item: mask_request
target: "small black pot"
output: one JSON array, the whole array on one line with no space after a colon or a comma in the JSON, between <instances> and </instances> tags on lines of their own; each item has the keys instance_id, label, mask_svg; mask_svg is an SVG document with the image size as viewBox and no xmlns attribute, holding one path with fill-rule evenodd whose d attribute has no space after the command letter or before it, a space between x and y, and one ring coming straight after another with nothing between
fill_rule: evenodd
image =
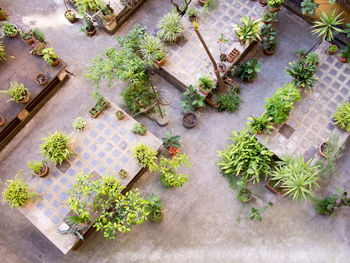
<instances>
[{"instance_id":1,"label":"small black pot","mask_svg":"<svg viewBox=\"0 0 350 263\"><path fill-rule=\"evenodd\" d=\"M197 118L195 114L193 113L186 113L183 118L183 126L188 129L190 129L194 127L195 127L195 126L197 122Z\"/></svg>"}]
</instances>

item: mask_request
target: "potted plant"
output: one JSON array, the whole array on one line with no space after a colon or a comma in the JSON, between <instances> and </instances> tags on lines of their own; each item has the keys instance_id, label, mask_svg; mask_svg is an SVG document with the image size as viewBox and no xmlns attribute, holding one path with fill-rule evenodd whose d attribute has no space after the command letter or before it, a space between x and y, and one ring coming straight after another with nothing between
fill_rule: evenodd
<instances>
[{"instance_id":1,"label":"potted plant","mask_svg":"<svg viewBox=\"0 0 350 263\"><path fill-rule=\"evenodd\" d=\"M42 50L43 58L44 60L48 62L51 66L57 66L59 63L60 62L57 54L54 52L53 48L45 48Z\"/></svg>"},{"instance_id":2,"label":"potted plant","mask_svg":"<svg viewBox=\"0 0 350 263\"><path fill-rule=\"evenodd\" d=\"M337 52L338 48L337 45L333 44L329 46L327 50L327 54L330 55L332 55Z\"/></svg>"},{"instance_id":3,"label":"potted plant","mask_svg":"<svg viewBox=\"0 0 350 263\"><path fill-rule=\"evenodd\" d=\"M266 188L271 192L275 194L280 195L282 194L283 190L278 184L278 181L274 180L272 180L271 176L270 176L267 181L265 185Z\"/></svg>"},{"instance_id":4,"label":"potted plant","mask_svg":"<svg viewBox=\"0 0 350 263\"><path fill-rule=\"evenodd\" d=\"M110 5L107 4L106 6L101 8L101 10L105 20L109 22L113 20L115 18L114 11L110 6Z\"/></svg>"},{"instance_id":5,"label":"potted plant","mask_svg":"<svg viewBox=\"0 0 350 263\"><path fill-rule=\"evenodd\" d=\"M339 54L339 61L342 63L349 63L350 65L350 44L346 44L348 45L343 49L341 50L341 54Z\"/></svg>"},{"instance_id":6,"label":"potted plant","mask_svg":"<svg viewBox=\"0 0 350 263\"><path fill-rule=\"evenodd\" d=\"M163 137L161 138L163 142L163 146L169 154L174 155L175 155L178 153L180 146L181 148L180 141L181 137L178 135L174 135L173 136L172 131L165 131L165 137Z\"/></svg>"},{"instance_id":7,"label":"potted plant","mask_svg":"<svg viewBox=\"0 0 350 263\"><path fill-rule=\"evenodd\" d=\"M188 88L188 90L183 93L185 100L179 104L184 108L184 112L186 113L189 111L194 111L204 106L204 101L205 97L200 94L199 93L197 89L195 89L191 84Z\"/></svg>"},{"instance_id":8,"label":"potted plant","mask_svg":"<svg viewBox=\"0 0 350 263\"><path fill-rule=\"evenodd\" d=\"M339 106L338 106L337 110L333 116L332 117L334 118L335 122L335 124L339 125L339 127L347 132L350 132L350 102L345 102L343 105Z\"/></svg>"},{"instance_id":9,"label":"potted plant","mask_svg":"<svg viewBox=\"0 0 350 263\"><path fill-rule=\"evenodd\" d=\"M242 101L242 100L238 95L237 91L233 90L235 89L231 87L229 91L225 94L221 95L218 96L217 101L219 105L218 107L218 111L221 112L225 111L230 112L234 112L238 110L239 110L239 106Z\"/></svg>"},{"instance_id":10,"label":"potted plant","mask_svg":"<svg viewBox=\"0 0 350 263\"><path fill-rule=\"evenodd\" d=\"M143 142L141 142L141 143L132 148L132 152L137 161L142 167L150 169L152 171L157 171L160 169L159 168L156 162L157 162L157 152Z\"/></svg>"},{"instance_id":11,"label":"potted plant","mask_svg":"<svg viewBox=\"0 0 350 263\"><path fill-rule=\"evenodd\" d=\"M147 199L148 203L147 209L149 214L148 213L148 218L149 218L151 222L158 223L160 223L163 219L163 209L162 202L159 197L153 194Z\"/></svg>"},{"instance_id":12,"label":"potted plant","mask_svg":"<svg viewBox=\"0 0 350 263\"><path fill-rule=\"evenodd\" d=\"M271 132L269 131L275 128L272 125L272 117L266 115L266 112L264 112L261 116L260 118L255 117L251 116L250 118L247 118L252 121L248 122L248 126L251 132L258 134L266 132L270 134Z\"/></svg>"},{"instance_id":13,"label":"potted plant","mask_svg":"<svg viewBox=\"0 0 350 263\"><path fill-rule=\"evenodd\" d=\"M187 11L187 14L189 18L189 20L193 22L193 21L197 21L198 15L199 15L199 11L193 6L190 6Z\"/></svg>"},{"instance_id":14,"label":"potted plant","mask_svg":"<svg viewBox=\"0 0 350 263\"><path fill-rule=\"evenodd\" d=\"M268 10L265 10L263 14L263 18L262 19L265 24L269 24L276 23L278 22L277 13L273 13Z\"/></svg>"},{"instance_id":15,"label":"potted plant","mask_svg":"<svg viewBox=\"0 0 350 263\"><path fill-rule=\"evenodd\" d=\"M259 0L259 4L263 7L265 7L267 4L267 0Z\"/></svg>"},{"instance_id":16,"label":"potted plant","mask_svg":"<svg viewBox=\"0 0 350 263\"><path fill-rule=\"evenodd\" d=\"M89 115L94 118L96 118L107 108L108 104L108 102L104 99L102 95L97 92L93 92L92 94L96 102L95 106L91 109L89 111Z\"/></svg>"},{"instance_id":17,"label":"potted plant","mask_svg":"<svg viewBox=\"0 0 350 263\"><path fill-rule=\"evenodd\" d=\"M198 85L200 90L205 96L209 94L212 90L212 89L216 88L215 83L213 80L208 77L204 75L198 79Z\"/></svg>"},{"instance_id":18,"label":"potted plant","mask_svg":"<svg viewBox=\"0 0 350 263\"><path fill-rule=\"evenodd\" d=\"M19 84L16 82L10 82L10 86L12 86L7 90L1 90L0 93L3 93L8 95L11 96L11 99L7 100L9 101L7 102L15 100L17 102L23 103L23 104L28 102L30 97L30 92L29 94L28 89L24 88L24 86L23 84Z\"/></svg>"},{"instance_id":19,"label":"potted plant","mask_svg":"<svg viewBox=\"0 0 350 263\"><path fill-rule=\"evenodd\" d=\"M184 114L183 119L183 126L188 129L190 129L196 126L197 120L197 116L192 112L188 112Z\"/></svg>"},{"instance_id":20,"label":"potted plant","mask_svg":"<svg viewBox=\"0 0 350 263\"><path fill-rule=\"evenodd\" d=\"M166 59L165 52L163 51L163 47L161 42L160 39L151 35L146 35L140 42L139 47L139 51L143 59L147 61L148 63L152 63L155 61L158 66L162 66L165 63Z\"/></svg>"},{"instance_id":21,"label":"potted plant","mask_svg":"<svg viewBox=\"0 0 350 263\"><path fill-rule=\"evenodd\" d=\"M235 32L237 37L241 42L243 44L249 45L253 42L260 40L261 40L260 33L261 28L263 24L260 20L255 20L251 17L247 16L243 16L240 20L242 24L237 24L235 27Z\"/></svg>"},{"instance_id":22,"label":"potted plant","mask_svg":"<svg viewBox=\"0 0 350 263\"><path fill-rule=\"evenodd\" d=\"M116 113L116 116L118 120L123 120L125 116L124 112L120 110L119 109Z\"/></svg>"},{"instance_id":23,"label":"potted plant","mask_svg":"<svg viewBox=\"0 0 350 263\"><path fill-rule=\"evenodd\" d=\"M122 178L126 178L128 175L127 171L123 169L122 168L119 172L119 174Z\"/></svg>"},{"instance_id":24,"label":"potted plant","mask_svg":"<svg viewBox=\"0 0 350 263\"><path fill-rule=\"evenodd\" d=\"M161 19L158 24L158 37L163 41L167 43L174 43L178 41L183 34L184 30L183 22L182 21L182 17L176 13L170 13L165 15L161 18Z\"/></svg>"},{"instance_id":25,"label":"potted plant","mask_svg":"<svg viewBox=\"0 0 350 263\"><path fill-rule=\"evenodd\" d=\"M86 128L87 124L86 120L82 117L78 117L74 120L73 125L74 130L81 131Z\"/></svg>"},{"instance_id":26,"label":"potted plant","mask_svg":"<svg viewBox=\"0 0 350 263\"><path fill-rule=\"evenodd\" d=\"M21 39L26 43L29 45L34 42L32 30L26 32L21 30L19 31L20 33Z\"/></svg>"},{"instance_id":27,"label":"potted plant","mask_svg":"<svg viewBox=\"0 0 350 263\"><path fill-rule=\"evenodd\" d=\"M35 78L35 82L40 85L44 85L46 84L48 79L46 75L44 73L40 73L36 75Z\"/></svg>"},{"instance_id":28,"label":"potted plant","mask_svg":"<svg viewBox=\"0 0 350 263\"><path fill-rule=\"evenodd\" d=\"M1 114L0 116L0 127L4 125L5 123L5 119Z\"/></svg>"},{"instance_id":29,"label":"potted plant","mask_svg":"<svg viewBox=\"0 0 350 263\"><path fill-rule=\"evenodd\" d=\"M262 29L261 32L262 38L262 42L264 49L264 53L267 55L271 55L275 53L277 49L279 41L276 39L277 31L273 29L271 24L265 24Z\"/></svg>"},{"instance_id":30,"label":"potted plant","mask_svg":"<svg viewBox=\"0 0 350 263\"><path fill-rule=\"evenodd\" d=\"M35 175L41 177L43 177L47 175L49 170L49 168L45 162L43 161L31 161L33 162L28 161L27 164L28 167L32 172L33 177Z\"/></svg>"},{"instance_id":31,"label":"potted plant","mask_svg":"<svg viewBox=\"0 0 350 263\"><path fill-rule=\"evenodd\" d=\"M93 23L93 21L90 17L85 14L82 19L85 23L84 29L83 29L85 32L87 36L91 37L96 34L96 29Z\"/></svg>"},{"instance_id":32,"label":"potted plant","mask_svg":"<svg viewBox=\"0 0 350 263\"><path fill-rule=\"evenodd\" d=\"M330 215L334 212L336 208L340 208L344 206L349 207L350 205L350 198L348 198L348 193L341 188L336 188L337 193L327 197L323 199L316 199L316 205L315 203L317 213L319 214L326 215Z\"/></svg>"},{"instance_id":33,"label":"potted plant","mask_svg":"<svg viewBox=\"0 0 350 263\"><path fill-rule=\"evenodd\" d=\"M72 23L72 24L76 22L76 12L75 14L74 10L70 9L67 9L64 14L65 18L71 23Z\"/></svg>"},{"instance_id":34,"label":"potted plant","mask_svg":"<svg viewBox=\"0 0 350 263\"><path fill-rule=\"evenodd\" d=\"M138 134L142 136L144 136L146 134L147 130L147 129L145 125L138 122L137 121L134 125L134 126L132 130L133 133Z\"/></svg>"},{"instance_id":35,"label":"potted plant","mask_svg":"<svg viewBox=\"0 0 350 263\"><path fill-rule=\"evenodd\" d=\"M40 42L38 41L34 41L34 47L29 53L32 55L43 56L43 53L42 52L46 47L45 43Z\"/></svg>"},{"instance_id":36,"label":"potted plant","mask_svg":"<svg viewBox=\"0 0 350 263\"><path fill-rule=\"evenodd\" d=\"M284 2L284 0L268 0L267 4L269 7L270 12L277 12L279 11L281 6Z\"/></svg>"},{"instance_id":37,"label":"potted plant","mask_svg":"<svg viewBox=\"0 0 350 263\"><path fill-rule=\"evenodd\" d=\"M286 68L285 72L289 75L293 77L293 83L295 87L298 87L302 89L312 91L314 86L317 81L317 80L314 76L314 75L318 68L315 64L311 63L309 63L303 58L297 61L289 63L290 67L291 68Z\"/></svg>"},{"instance_id":38,"label":"potted plant","mask_svg":"<svg viewBox=\"0 0 350 263\"><path fill-rule=\"evenodd\" d=\"M15 179L11 180L7 180L6 184L6 188L4 189L2 193L3 197L3 201L8 203L11 208L18 208L24 206L29 199L33 197L36 197L38 195L35 193L30 191L28 186L21 177L20 173L16 174L16 175Z\"/></svg>"},{"instance_id":39,"label":"potted plant","mask_svg":"<svg viewBox=\"0 0 350 263\"><path fill-rule=\"evenodd\" d=\"M40 43L44 43L45 41L45 37L43 33L37 28L34 28L33 31L33 35L34 39L40 42Z\"/></svg>"},{"instance_id":40,"label":"potted plant","mask_svg":"<svg viewBox=\"0 0 350 263\"><path fill-rule=\"evenodd\" d=\"M61 164L67 159L68 159L73 152L72 151L69 147L69 137L65 134L57 131L53 134L49 133L49 136L41 139L44 141L40 146L40 151L47 159L49 162L50 160L54 165Z\"/></svg>"},{"instance_id":41,"label":"potted plant","mask_svg":"<svg viewBox=\"0 0 350 263\"><path fill-rule=\"evenodd\" d=\"M0 20L6 20L7 18L7 16L5 12L1 7L0 10Z\"/></svg>"},{"instance_id":42,"label":"potted plant","mask_svg":"<svg viewBox=\"0 0 350 263\"><path fill-rule=\"evenodd\" d=\"M8 23L9 22L5 22L2 24L2 28L5 36L13 38L17 36L18 32L18 30L16 26Z\"/></svg>"},{"instance_id":43,"label":"potted plant","mask_svg":"<svg viewBox=\"0 0 350 263\"><path fill-rule=\"evenodd\" d=\"M160 67L165 63L167 58L165 52L161 50L162 51L157 52L155 61L158 67Z\"/></svg>"},{"instance_id":44,"label":"potted plant","mask_svg":"<svg viewBox=\"0 0 350 263\"><path fill-rule=\"evenodd\" d=\"M252 81L257 78L257 72L260 72L260 70L262 63L258 62L258 60L255 56L252 60L248 60L247 62L243 63L244 62L239 63L238 67L236 68L235 72L242 80L251 82Z\"/></svg>"}]
</instances>

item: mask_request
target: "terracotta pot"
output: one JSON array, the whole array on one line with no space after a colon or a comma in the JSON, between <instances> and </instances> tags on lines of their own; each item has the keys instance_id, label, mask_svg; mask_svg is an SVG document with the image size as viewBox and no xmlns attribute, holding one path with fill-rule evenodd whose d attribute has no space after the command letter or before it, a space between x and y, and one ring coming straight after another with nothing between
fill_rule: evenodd
<instances>
[{"instance_id":1,"label":"terracotta pot","mask_svg":"<svg viewBox=\"0 0 350 263\"><path fill-rule=\"evenodd\" d=\"M48 79L46 75L42 73L40 73L36 75L35 78L35 82L40 85L44 85L46 84ZM43 82L42 79L40 83L40 78L43 79L45 80Z\"/></svg>"},{"instance_id":2,"label":"terracotta pot","mask_svg":"<svg viewBox=\"0 0 350 263\"><path fill-rule=\"evenodd\" d=\"M345 58L341 56L340 55L339 60L341 63L347 63L347 61L348 63L347 58Z\"/></svg>"},{"instance_id":3,"label":"terracotta pot","mask_svg":"<svg viewBox=\"0 0 350 263\"><path fill-rule=\"evenodd\" d=\"M271 176L266 183L265 186L265 187L273 193L278 195L282 195L281 194L282 191L278 191L278 189L275 189L271 184Z\"/></svg>"},{"instance_id":4,"label":"terracotta pot","mask_svg":"<svg viewBox=\"0 0 350 263\"><path fill-rule=\"evenodd\" d=\"M164 56L161 61L155 60L156 63L158 67L161 67L166 61L167 57L165 56Z\"/></svg>"},{"instance_id":5,"label":"terracotta pot","mask_svg":"<svg viewBox=\"0 0 350 263\"><path fill-rule=\"evenodd\" d=\"M271 51L264 49L264 54L268 56L269 56L273 55L276 51L277 50Z\"/></svg>"},{"instance_id":6,"label":"terracotta pot","mask_svg":"<svg viewBox=\"0 0 350 263\"><path fill-rule=\"evenodd\" d=\"M326 159L328 157L324 154L323 150L327 143L328 142L324 142L320 144L318 150L318 151L320 155L321 156Z\"/></svg>"},{"instance_id":7,"label":"terracotta pot","mask_svg":"<svg viewBox=\"0 0 350 263\"><path fill-rule=\"evenodd\" d=\"M58 57L54 62L49 65L56 67L55 66L59 65L60 61Z\"/></svg>"},{"instance_id":8,"label":"terracotta pot","mask_svg":"<svg viewBox=\"0 0 350 263\"><path fill-rule=\"evenodd\" d=\"M280 11L280 7L274 8L269 7L269 11L273 13Z\"/></svg>"},{"instance_id":9,"label":"terracotta pot","mask_svg":"<svg viewBox=\"0 0 350 263\"><path fill-rule=\"evenodd\" d=\"M112 21L115 17L115 15L113 14L109 15L104 15L104 18L108 21Z\"/></svg>"},{"instance_id":10,"label":"terracotta pot","mask_svg":"<svg viewBox=\"0 0 350 263\"><path fill-rule=\"evenodd\" d=\"M6 20L7 16L5 12L1 7L0 10L2 11L0 15L0 20Z\"/></svg>"},{"instance_id":11,"label":"terracotta pot","mask_svg":"<svg viewBox=\"0 0 350 263\"><path fill-rule=\"evenodd\" d=\"M5 124L5 120L3 116L1 114L0 117L0 127L4 125Z\"/></svg>"},{"instance_id":12,"label":"terracotta pot","mask_svg":"<svg viewBox=\"0 0 350 263\"><path fill-rule=\"evenodd\" d=\"M199 86L199 90L206 96L212 91L210 90L211 91L206 91L201 88L201 86Z\"/></svg>"},{"instance_id":13,"label":"terracotta pot","mask_svg":"<svg viewBox=\"0 0 350 263\"><path fill-rule=\"evenodd\" d=\"M264 7L265 6L267 5L267 0L259 0L260 5Z\"/></svg>"},{"instance_id":14,"label":"terracotta pot","mask_svg":"<svg viewBox=\"0 0 350 263\"><path fill-rule=\"evenodd\" d=\"M87 31L87 29L85 29L87 36L91 37L95 35L96 33L96 29L95 27L93 31Z\"/></svg>"},{"instance_id":15,"label":"terracotta pot","mask_svg":"<svg viewBox=\"0 0 350 263\"><path fill-rule=\"evenodd\" d=\"M117 116L118 120L123 120L125 116L124 112L123 112L120 110L119 109L116 113L116 118ZM120 115L118 115L119 112Z\"/></svg>"},{"instance_id":16,"label":"terracotta pot","mask_svg":"<svg viewBox=\"0 0 350 263\"><path fill-rule=\"evenodd\" d=\"M22 41L28 44L28 45L32 45L30 44L34 42L34 38L32 34L32 38L28 40L26 40L21 37Z\"/></svg>"},{"instance_id":17,"label":"terracotta pot","mask_svg":"<svg viewBox=\"0 0 350 263\"><path fill-rule=\"evenodd\" d=\"M197 21L198 16L197 18L197 16L193 17L189 17L189 19L191 22L196 21Z\"/></svg>"},{"instance_id":18,"label":"terracotta pot","mask_svg":"<svg viewBox=\"0 0 350 263\"><path fill-rule=\"evenodd\" d=\"M97 118L103 111L104 110L105 110L108 105L108 102L105 100L104 99L105 103L103 106L98 112L94 113L90 112L95 108L93 106L93 108L89 110L89 115L94 118Z\"/></svg>"},{"instance_id":19,"label":"terracotta pot","mask_svg":"<svg viewBox=\"0 0 350 263\"><path fill-rule=\"evenodd\" d=\"M47 175L49 171L49 168L44 162L43 166L44 166L41 170L39 174L38 174L34 172L35 175L41 177L43 177Z\"/></svg>"},{"instance_id":20,"label":"terracotta pot","mask_svg":"<svg viewBox=\"0 0 350 263\"><path fill-rule=\"evenodd\" d=\"M198 1L201 6L205 6L203 5L207 2L204 0L198 0Z\"/></svg>"},{"instance_id":21,"label":"terracotta pot","mask_svg":"<svg viewBox=\"0 0 350 263\"><path fill-rule=\"evenodd\" d=\"M24 104L28 102L30 97L29 91L28 93L26 90L26 95L24 99L17 101L18 102Z\"/></svg>"},{"instance_id":22,"label":"terracotta pot","mask_svg":"<svg viewBox=\"0 0 350 263\"><path fill-rule=\"evenodd\" d=\"M195 114L193 113L186 113L183 118L183 126L188 129L190 129L196 126L197 120L197 118Z\"/></svg>"},{"instance_id":23,"label":"terracotta pot","mask_svg":"<svg viewBox=\"0 0 350 263\"><path fill-rule=\"evenodd\" d=\"M76 21L76 15L74 11L70 9L68 10L66 10L64 14L65 18L71 23L75 23ZM70 13L74 14L74 18L69 18L65 15L69 13Z\"/></svg>"}]
</instances>

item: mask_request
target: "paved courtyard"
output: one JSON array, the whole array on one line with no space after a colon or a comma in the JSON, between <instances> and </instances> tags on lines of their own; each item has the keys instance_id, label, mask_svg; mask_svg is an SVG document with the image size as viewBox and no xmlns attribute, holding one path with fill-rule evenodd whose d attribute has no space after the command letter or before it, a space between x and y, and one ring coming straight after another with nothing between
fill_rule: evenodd
<instances>
[{"instance_id":1,"label":"paved courtyard","mask_svg":"<svg viewBox=\"0 0 350 263\"><path fill-rule=\"evenodd\" d=\"M207 106L199 115L199 121L195 129L187 130L182 126L182 110L179 105L183 95L161 77L154 77L155 86L170 92L174 98L172 104L166 107L169 118L169 125L162 128L147 118L139 118L158 139L163 136L165 130L172 129L174 133L182 136L183 152L188 153L192 166L189 180L181 189L165 189L155 174L145 173L135 185L146 195L154 193L160 196L165 206L164 222L157 224L147 223L133 227L132 231L113 240L105 240L101 232L93 232L80 249L64 255L16 209L10 209L4 204L0 204L0 262L60 262L253 262L347 262L350 256L348 231L350 211L345 208L335 216L329 218L318 215L310 203L296 203L268 192L262 184L253 186L252 190L263 202L272 201L275 205L264 213L262 223L251 221L244 215L237 221L237 217L247 212L250 206L244 207L236 198L236 191L231 189L216 164L219 159L216 151L224 148L232 131L243 129L250 114L258 117L262 112L266 99L291 78L283 72L289 61L295 60L293 53L296 49L311 47L315 40L310 33L309 25L282 8L278 27L281 41L279 50L273 57L264 57L261 46L254 47L249 56L257 56L263 64L257 80L252 83L241 83L241 96L243 100L240 111L234 114L219 113ZM31 6L22 0L11 1L5 0L4 3L12 20L21 25L38 26L74 75L63 85L61 89L26 126L0 155L0 172L2 181L13 177L17 170L26 170L26 160L41 158L34 149L49 131L61 130L71 134L73 120L78 116L84 116L94 103L91 97L92 85L82 77L91 60L105 48L116 45L114 38L99 30L94 38L87 38L77 32L79 25L68 24L63 17L64 9L61 1L32 1ZM170 5L160 5L158 0L149 0L116 34L125 35L136 22L153 29L160 17L169 10ZM350 152L348 143L346 152L339 162L340 177L332 178L331 183L318 194L324 196L334 193L336 187L341 186L349 190ZM114 103L124 107L120 94L125 85L117 80L110 89L102 89L103 94ZM230 6L243 3L237 0L223 0L218 3ZM335 61L327 67L337 71ZM257 1L249 1L256 5ZM102 116L98 121L104 121Z\"/></svg>"}]
</instances>

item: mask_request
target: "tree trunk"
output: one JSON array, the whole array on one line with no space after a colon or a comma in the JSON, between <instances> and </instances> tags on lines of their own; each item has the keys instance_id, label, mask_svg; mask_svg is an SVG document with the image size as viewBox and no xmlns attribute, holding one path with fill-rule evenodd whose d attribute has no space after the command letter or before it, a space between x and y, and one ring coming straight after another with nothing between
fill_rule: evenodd
<instances>
[{"instance_id":1,"label":"tree trunk","mask_svg":"<svg viewBox=\"0 0 350 263\"><path fill-rule=\"evenodd\" d=\"M218 85L218 92L222 91L225 89L225 85L223 81L221 75L220 77L220 72L218 71L218 67L216 62L211 53L205 42L200 33L198 29L194 28L197 35L203 46L213 65L215 74L217 79Z\"/></svg>"},{"instance_id":2,"label":"tree trunk","mask_svg":"<svg viewBox=\"0 0 350 263\"><path fill-rule=\"evenodd\" d=\"M173 1L175 0L170 0L170 3L175 7L177 12L180 16L184 16L185 15L187 10L189 6L192 1L193 0L184 0L184 10L181 11L179 6L178 4Z\"/></svg>"}]
</instances>

